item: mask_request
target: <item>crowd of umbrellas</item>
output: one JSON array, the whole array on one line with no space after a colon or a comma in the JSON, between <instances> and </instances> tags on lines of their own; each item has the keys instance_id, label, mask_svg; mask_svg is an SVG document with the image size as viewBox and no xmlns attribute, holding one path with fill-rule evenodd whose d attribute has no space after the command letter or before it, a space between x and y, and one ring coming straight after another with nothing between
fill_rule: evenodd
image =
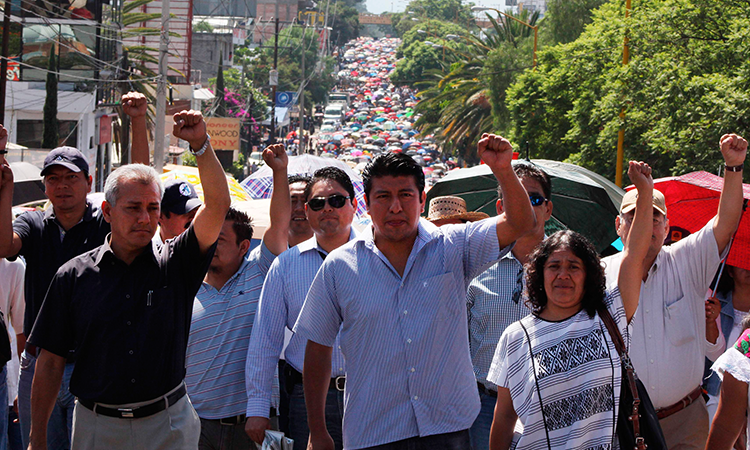
<instances>
[{"instance_id":1,"label":"crowd of umbrellas","mask_svg":"<svg viewBox=\"0 0 750 450\"><path fill-rule=\"evenodd\" d=\"M393 38L375 39L367 37L362 37L348 43L342 50L341 65L338 75L337 91L348 93L351 100L341 123L326 122L313 137L313 144L317 153L324 157L338 159L346 162L358 173L371 158L383 152L403 152L413 157L424 169L428 185L432 185L450 169L458 166L453 158L440 159L439 150L433 135L421 136L414 128L415 117L414 107L418 100L414 91L407 87L398 87L390 83L389 76L396 63L396 51L401 40Z\"/></svg>"}]
</instances>

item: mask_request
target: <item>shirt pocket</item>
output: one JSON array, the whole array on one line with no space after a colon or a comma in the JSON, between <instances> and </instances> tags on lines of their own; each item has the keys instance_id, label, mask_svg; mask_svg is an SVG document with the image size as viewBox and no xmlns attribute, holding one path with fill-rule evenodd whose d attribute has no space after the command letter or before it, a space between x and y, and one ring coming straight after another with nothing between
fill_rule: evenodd
<instances>
[{"instance_id":1,"label":"shirt pocket","mask_svg":"<svg viewBox=\"0 0 750 450\"><path fill-rule=\"evenodd\" d=\"M694 317L688 301L683 296L674 302L665 306L665 324L666 334L672 345L677 346L685 345L695 339Z\"/></svg>"}]
</instances>

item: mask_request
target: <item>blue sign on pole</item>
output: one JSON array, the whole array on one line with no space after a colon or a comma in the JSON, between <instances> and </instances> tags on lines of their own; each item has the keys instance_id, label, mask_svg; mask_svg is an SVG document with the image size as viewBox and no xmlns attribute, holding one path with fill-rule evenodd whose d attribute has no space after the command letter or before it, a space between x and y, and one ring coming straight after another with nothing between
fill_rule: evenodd
<instances>
[{"instance_id":1,"label":"blue sign on pole","mask_svg":"<svg viewBox=\"0 0 750 450\"><path fill-rule=\"evenodd\" d=\"M297 92L276 92L276 107L288 107L295 104L297 100Z\"/></svg>"}]
</instances>

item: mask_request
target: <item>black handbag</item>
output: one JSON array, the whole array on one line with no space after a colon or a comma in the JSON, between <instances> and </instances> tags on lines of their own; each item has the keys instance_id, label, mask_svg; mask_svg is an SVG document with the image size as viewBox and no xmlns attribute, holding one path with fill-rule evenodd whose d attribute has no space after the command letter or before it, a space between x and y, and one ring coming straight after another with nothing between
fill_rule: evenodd
<instances>
[{"instance_id":1,"label":"black handbag","mask_svg":"<svg viewBox=\"0 0 750 450\"><path fill-rule=\"evenodd\" d=\"M638 379L631 361L625 347L623 339L615 323L608 310L603 308L598 312L607 329L620 356L622 367L622 384L616 432L620 445L620 450L668 450L659 421L655 409L651 402L646 389L642 382Z\"/></svg>"}]
</instances>

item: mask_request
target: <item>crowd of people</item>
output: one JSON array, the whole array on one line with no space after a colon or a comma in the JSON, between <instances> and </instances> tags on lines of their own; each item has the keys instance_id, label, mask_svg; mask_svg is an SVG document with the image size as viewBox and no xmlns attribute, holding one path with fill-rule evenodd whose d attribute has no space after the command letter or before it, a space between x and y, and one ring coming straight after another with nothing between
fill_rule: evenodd
<instances>
[{"instance_id":1,"label":"crowd of people","mask_svg":"<svg viewBox=\"0 0 750 450\"><path fill-rule=\"evenodd\" d=\"M452 169L458 166L455 158L441 156L433 135L420 135L414 126L418 116L414 108L418 100L416 91L406 86L396 86L390 82L389 77L396 64L396 52L401 39L393 38L374 39L369 37L361 37L348 43L341 50L340 69L337 75L339 92L348 94L350 100L346 106L341 120L324 121L312 139L313 147L319 154L349 162L356 171L361 172L372 158L384 152L404 153L413 157L425 172L426 185L430 186Z\"/></svg>"},{"instance_id":2,"label":"crowd of people","mask_svg":"<svg viewBox=\"0 0 750 450\"><path fill-rule=\"evenodd\" d=\"M297 450L362 449L621 449L623 429L618 426L624 382L620 341L651 399L668 449L744 449L750 375L750 271L734 266L723 272L715 300L705 296L739 223L743 208L742 176L748 144L740 135L724 135L718 144L726 166L717 216L698 232L665 247L669 226L666 198L655 188L648 163L631 161L627 172L635 188L624 196L614 225L625 249L602 259L585 237L569 229L546 236L544 226L553 213L551 177L532 163L511 164L514 149L504 137L485 133L476 150L498 180L497 216L468 211L461 197L438 197L426 205L424 165L404 151L375 151L361 170L370 225L359 233L351 226L358 206L351 178L338 167L325 167L308 176L287 176L287 150L280 143L265 148L263 158L274 174L269 226L254 249L252 218L231 206L226 179L199 111L182 111L174 116L174 136L187 141L198 165L204 193L202 201L189 183L175 179L163 184L148 160L148 143L134 138L131 163L115 169L105 181L103 203L94 205L88 196L92 182L89 163L79 150L65 146L50 151L41 170L51 207L12 218L13 174L7 162L0 160L0 323L8 329L8 342L0 341L0 362L12 361L11 337L16 339L21 368L0 371L0 396L17 397L22 449L247 449L263 444L269 430L282 430ZM146 98L137 92L123 96L123 105L135 129L145 129ZM8 437L8 416L0 413L0 450L18 447ZM8 131L0 125L0 158L7 144Z\"/></svg>"}]
</instances>

